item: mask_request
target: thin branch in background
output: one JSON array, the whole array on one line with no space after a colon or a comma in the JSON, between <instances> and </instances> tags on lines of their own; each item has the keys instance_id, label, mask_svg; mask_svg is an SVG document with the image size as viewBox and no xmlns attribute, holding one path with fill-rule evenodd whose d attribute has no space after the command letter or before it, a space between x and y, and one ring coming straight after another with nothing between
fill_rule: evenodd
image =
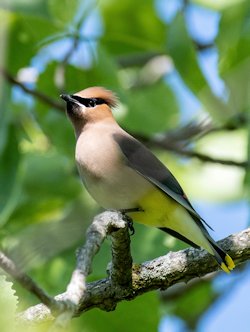
<instances>
[{"instance_id":1,"label":"thin branch in background","mask_svg":"<svg viewBox=\"0 0 250 332\"><path fill-rule=\"evenodd\" d=\"M227 166L233 166L247 169L250 165L248 161L236 161L228 159L224 159L216 158L210 156L194 151L183 149L177 150L174 149L170 150L169 148L169 151L173 151L176 152L176 153L186 157L196 158L199 160L204 162L215 163Z\"/></svg>"},{"instance_id":2,"label":"thin branch in background","mask_svg":"<svg viewBox=\"0 0 250 332\"><path fill-rule=\"evenodd\" d=\"M2 252L0 252L0 267L5 271L18 282L27 290L34 294L37 298L50 308L53 309L58 309L58 301L48 295L27 275L18 269L14 262L9 258Z\"/></svg>"},{"instance_id":3,"label":"thin branch in background","mask_svg":"<svg viewBox=\"0 0 250 332\"><path fill-rule=\"evenodd\" d=\"M142 142L150 148L154 147L166 150L177 154L184 157L195 158L203 162L216 163L228 166L234 166L244 168L248 168L250 165L248 161L236 161L229 159L224 159L212 157L208 155L186 148L190 143L190 141L194 141L214 132L227 131L233 131L245 126L247 122L247 114L239 114L226 122L224 125L218 126L214 126L211 121L206 121L198 123L190 123L174 130L169 131L159 136L148 137L134 133L133 135Z\"/></svg>"},{"instance_id":4,"label":"thin branch in background","mask_svg":"<svg viewBox=\"0 0 250 332\"><path fill-rule=\"evenodd\" d=\"M224 159L216 158L194 151L182 148L180 148L172 146L166 146L161 144L163 143L155 141L157 142L150 142L150 145L163 148L166 150L179 154L181 156L192 158L196 158L201 161L204 162L214 163L229 166L233 166L243 168L248 168L249 166L249 162L247 161L236 161L229 159Z\"/></svg>"},{"instance_id":5,"label":"thin branch in background","mask_svg":"<svg viewBox=\"0 0 250 332\"><path fill-rule=\"evenodd\" d=\"M18 86L25 92L33 96L42 102L53 108L64 112L64 105L56 101L44 94L37 90L28 88L26 85L20 82L15 78L7 71L3 69L0 69L0 72L4 77L10 84Z\"/></svg>"},{"instance_id":6,"label":"thin branch in background","mask_svg":"<svg viewBox=\"0 0 250 332\"><path fill-rule=\"evenodd\" d=\"M215 43L214 42L206 43L202 43L196 40L192 39L193 42L196 49L201 52L202 51L204 51L211 48L215 47Z\"/></svg>"}]
</instances>

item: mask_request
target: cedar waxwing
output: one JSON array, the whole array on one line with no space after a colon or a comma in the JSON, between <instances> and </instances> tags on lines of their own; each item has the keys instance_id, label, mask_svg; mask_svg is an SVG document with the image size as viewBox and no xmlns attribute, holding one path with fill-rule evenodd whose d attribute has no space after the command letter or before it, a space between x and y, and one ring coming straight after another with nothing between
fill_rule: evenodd
<instances>
[{"instance_id":1,"label":"cedar waxwing","mask_svg":"<svg viewBox=\"0 0 250 332\"><path fill-rule=\"evenodd\" d=\"M178 238L196 248L202 247L212 254L223 270L228 273L235 267L232 258L220 248L211 237L205 227L206 223L194 209L177 180L172 174L154 155L151 151L121 128L114 119L111 109L117 105L117 99L112 92L101 87L91 87L71 95L60 95L67 102L67 115L73 124L77 140L75 156L78 169L82 180L88 191L98 204L104 208L121 211L134 221L147 225L156 227Z\"/></svg>"}]
</instances>

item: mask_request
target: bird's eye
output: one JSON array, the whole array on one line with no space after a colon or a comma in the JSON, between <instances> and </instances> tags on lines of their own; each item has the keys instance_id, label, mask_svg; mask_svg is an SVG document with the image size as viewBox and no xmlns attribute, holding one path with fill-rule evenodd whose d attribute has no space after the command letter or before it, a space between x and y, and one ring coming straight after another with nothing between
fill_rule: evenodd
<instances>
[{"instance_id":1,"label":"bird's eye","mask_svg":"<svg viewBox=\"0 0 250 332\"><path fill-rule=\"evenodd\" d=\"M90 104L87 106L91 107L95 107L96 105L96 100L94 99L90 99L88 104Z\"/></svg>"}]
</instances>

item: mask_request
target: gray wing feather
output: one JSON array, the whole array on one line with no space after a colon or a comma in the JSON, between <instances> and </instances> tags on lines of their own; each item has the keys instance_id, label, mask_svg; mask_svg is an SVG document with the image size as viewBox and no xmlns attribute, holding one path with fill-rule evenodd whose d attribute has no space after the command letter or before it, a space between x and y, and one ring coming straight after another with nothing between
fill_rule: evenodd
<instances>
[{"instance_id":1,"label":"gray wing feather","mask_svg":"<svg viewBox=\"0 0 250 332\"><path fill-rule=\"evenodd\" d=\"M167 169L165 165L158 160L151 151L138 141L124 132L124 134L114 133L113 136L127 160L128 165L137 171L141 175L149 180L153 184L170 197L181 205L187 210L197 223L204 227L201 221L205 224L211 229L212 229L201 217L194 209L189 201L180 185L176 179L171 172Z\"/></svg>"}]
</instances>

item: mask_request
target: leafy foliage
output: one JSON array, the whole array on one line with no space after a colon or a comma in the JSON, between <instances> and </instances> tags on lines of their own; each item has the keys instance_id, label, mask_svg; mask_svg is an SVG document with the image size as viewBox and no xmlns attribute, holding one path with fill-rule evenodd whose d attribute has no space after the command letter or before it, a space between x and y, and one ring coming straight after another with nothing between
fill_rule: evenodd
<instances>
[{"instance_id":1,"label":"leafy foliage","mask_svg":"<svg viewBox=\"0 0 250 332\"><path fill-rule=\"evenodd\" d=\"M0 304L1 308L0 317L0 323L1 329L3 332L14 331L16 327L15 318L15 316L17 309L18 300L12 287L14 285L10 282L6 281L6 280L5 276L0 276Z\"/></svg>"},{"instance_id":2,"label":"leafy foliage","mask_svg":"<svg viewBox=\"0 0 250 332\"><path fill-rule=\"evenodd\" d=\"M148 139L169 131L173 131L182 125L183 107L187 115L189 111L181 101L181 95L168 78L177 73L186 93L195 95L200 104L200 113L210 118L217 127L230 123L232 127L242 126L241 132L236 130L231 138L228 158L242 160L247 157L242 145L246 140L245 122L249 115L250 27L249 23L250 1L225 1L197 0L183 6L169 23L162 21L156 9L158 1L87 1L51 0L0 2L0 35L4 46L0 51L0 66L14 77L18 78L26 87L40 92L43 96L25 92L2 76L0 78L0 207L1 245L22 268L27 271L52 295L64 290L74 265L74 251L84 238L85 229L99 208L82 188L74 163L74 136L73 131L64 113L45 98L60 105L59 94L65 91L74 92L93 85L103 85L115 91L121 97L121 106L115 113L122 126L134 133ZM204 165L196 160L184 160L164 151L155 151L177 176L192 198L236 200L242 192L244 170L232 169L228 171L229 181L225 180L214 196L216 182L214 174L224 174L225 166ZM105 313L93 310L74 320L70 331L96 331L127 331L127 320L132 331L156 330L159 319L159 304L155 293L143 296L132 302L121 303L114 313ZM211 88L211 84L199 61L199 56L205 50L200 50L187 25L186 17L189 5L196 9L195 4L218 11L220 18L217 37L211 41L213 48L218 50L218 68L227 92L222 98ZM217 296L210 281L178 296L165 311L183 318L194 329L199 319ZM135 262L141 262L165 253L166 250L177 250L185 245L159 231L138 225L132 240L132 252ZM213 156L222 155L229 141L222 130L214 136L204 137L199 141L192 137L185 141L186 147L191 147L196 151L206 151ZM0 281L1 294L8 294L5 307L7 320L0 317L1 331L13 330L13 319L17 302L9 283L1 276ZM105 276L105 270L110 258L109 244L107 240L95 259L91 280ZM15 284L23 307L33 304L35 299ZM159 60L159 56L165 59L166 69ZM230 183L234 184L239 190L231 191ZM195 307L190 308L189 303L195 301ZM209 151L213 138L216 142ZM250 183L248 174L246 186Z\"/></svg>"}]
</instances>

